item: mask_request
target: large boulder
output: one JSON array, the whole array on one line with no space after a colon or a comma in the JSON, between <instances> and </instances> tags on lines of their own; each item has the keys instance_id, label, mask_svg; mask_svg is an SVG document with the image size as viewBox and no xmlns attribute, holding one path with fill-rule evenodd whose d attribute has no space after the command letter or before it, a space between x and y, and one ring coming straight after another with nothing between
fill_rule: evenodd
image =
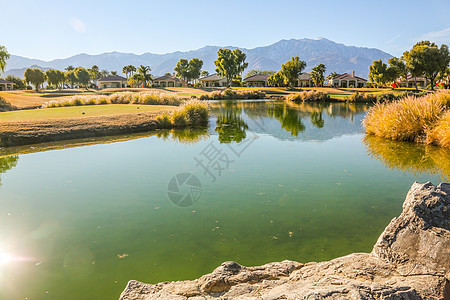
<instances>
[{"instance_id":1,"label":"large boulder","mask_svg":"<svg viewBox=\"0 0 450 300\"><path fill-rule=\"evenodd\" d=\"M153 285L130 280L119 300L182 299L348 299L362 300L367 299L403 299L407 300L420 299L435 299L450 300L450 184L442 184L435 186L430 183L420 184L415 182L409 191L403 206L403 211L399 217L393 219L380 236L371 253L356 253L325 262L303 264L291 261L272 263L257 267L244 267L235 262L225 262L211 273L192 281L166 282Z\"/></svg>"}]
</instances>

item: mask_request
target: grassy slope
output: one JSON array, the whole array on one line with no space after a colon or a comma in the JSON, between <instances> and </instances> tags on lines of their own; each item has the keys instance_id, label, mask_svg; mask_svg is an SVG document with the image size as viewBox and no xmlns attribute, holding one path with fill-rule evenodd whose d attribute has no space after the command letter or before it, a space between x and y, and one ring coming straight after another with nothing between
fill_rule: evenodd
<instances>
[{"instance_id":1,"label":"grassy slope","mask_svg":"<svg viewBox=\"0 0 450 300\"><path fill-rule=\"evenodd\" d=\"M0 122L5 121L14 121L52 119L69 118L86 117L125 114L131 114L145 112L159 112L176 109L178 108L173 106L153 105L142 105L120 104L115 104L113 105L80 106L70 107L52 108L27 110L7 112L0 113Z\"/></svg>"}]
</instances>

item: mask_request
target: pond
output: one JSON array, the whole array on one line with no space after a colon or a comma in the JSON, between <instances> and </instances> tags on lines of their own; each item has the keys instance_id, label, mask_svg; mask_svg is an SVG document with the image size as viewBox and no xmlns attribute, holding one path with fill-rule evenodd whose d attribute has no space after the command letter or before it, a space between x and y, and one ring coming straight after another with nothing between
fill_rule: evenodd
<instances>
[{"instance_id":1,"label":"pond","mask_svg":"<svg viewBox=\"0 0 450 300\"><path fill-rule=\"evenodd\" d=\"M193 279L210 272L224 261L232 260L250 266L288 259L302 262L327 260L354 252L370 252L379 235L392 218L398 215L407 192L414 181L437 183L448 178L450 173L450 153L446 150L365 137L361 123L369 107L365 105L345 104L290 104L260 101L212 102L209 128L184 130L158 131L154 133L41 145L1 150L0 167L0 299L117 299L129 280L134 279L150 283L163 281Z\"/></svg>"}]
</instances>

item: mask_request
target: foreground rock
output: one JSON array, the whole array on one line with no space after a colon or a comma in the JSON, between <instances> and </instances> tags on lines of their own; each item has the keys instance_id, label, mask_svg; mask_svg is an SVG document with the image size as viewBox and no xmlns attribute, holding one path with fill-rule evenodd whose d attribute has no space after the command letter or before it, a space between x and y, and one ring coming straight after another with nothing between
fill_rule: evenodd
<instances>
[{"instance_id":1,"label":"foreground rock","mask_svg":"<svg viewBox=\"0 0 450 300\"><path fill-rule=\"evenodd\" d=\"M403 205L403 213L398 217L393 219L378 239L371 253L356 253L326 262L303 264L291 261L272 263L257 267L245 267L233 262L225 262L211 273L193 281L166 282L153 285L131 280L121 296L120 300L179 299L353 299L450 299L450 184L441 184L437 187L429 183L424 184L414 183L409 192Z\"/></svg>"}]
</instances>

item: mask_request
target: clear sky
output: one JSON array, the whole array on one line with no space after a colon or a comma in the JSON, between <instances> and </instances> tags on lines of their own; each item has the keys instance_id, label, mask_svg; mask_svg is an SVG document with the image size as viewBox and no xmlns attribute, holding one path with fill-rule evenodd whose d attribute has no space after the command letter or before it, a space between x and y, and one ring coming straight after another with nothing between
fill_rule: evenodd
<instances>
[{"instance_id":1,"label":"clear sky","mask_svg":"<svg viewBox=\"0 0 450 300\"><path fill-rule=\"evenodd\" d=\"M396 56L408 49L417 41L425 39L450 45L450 0L393 0L389 1L381 0L369 1L267 0L173 0L163 1L71 0L0 0L0 45L5 45L11 54L47 60L68 57L80 53L97 54L114 51L142 54L146 52L159 53L192 50L208 45L231 46L250 48L268 45L283 39L324 37L339 43L349 45L378 48Z\"/></svg>"}]
</instances>

